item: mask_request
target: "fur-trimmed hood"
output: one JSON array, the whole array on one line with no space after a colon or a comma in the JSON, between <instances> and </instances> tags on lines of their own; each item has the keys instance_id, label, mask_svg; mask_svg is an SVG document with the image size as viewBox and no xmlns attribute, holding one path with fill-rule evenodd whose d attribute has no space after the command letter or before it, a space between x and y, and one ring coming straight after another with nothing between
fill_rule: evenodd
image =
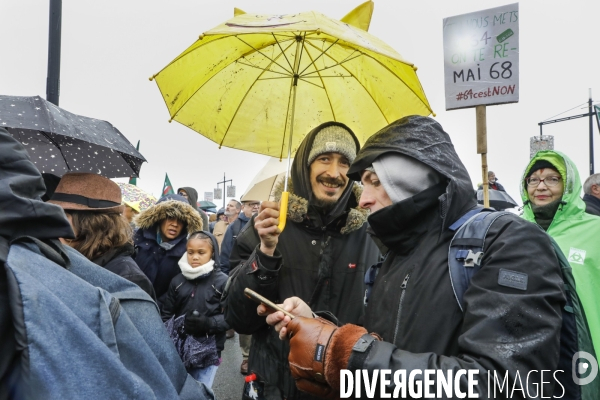
<instances>
[{"instance_id":1,"label":"fur-trimmed hood","mask_svg":"<svg viewBox=\"0 0 600 400\"><path fill-rule=\"evenodd\" d=\"M201 231L203 227L202 219L197 211L192 206L187 203L175 200L168 200L156 204L143 211L135 217L134 222L140 229L149 229L156 225L160 222L168 218L175 218L185 223L185 229L187 233Z\"/></svg>"},{"instance_id":2,"label":"fur-trimmed hood","mask_svg":"<svg viewBox=\"0 0 600 400\"><path fill-rule=\"evenodd\" d=\"M288 190L289 194L288 205L287 218L292 221L301 223L308 213L308 200L299 196L294 193L293 185L291 179L288 182ZM340 232L344 235L360 229L366 221L369 214L369 210L358 206L349 210L345 225ZM352 193L358 205L363 188L353 181L349 181L352 186ZM280 201L284 183L281 179L275 186L272 193L276 201Z\"/></svg>"}]
</instances>

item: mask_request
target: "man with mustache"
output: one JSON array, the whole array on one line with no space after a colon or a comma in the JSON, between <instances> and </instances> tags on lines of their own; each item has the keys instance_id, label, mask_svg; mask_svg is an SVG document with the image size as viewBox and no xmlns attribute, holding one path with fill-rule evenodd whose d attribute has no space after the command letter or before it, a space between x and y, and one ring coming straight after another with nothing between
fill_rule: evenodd
<instances>
[{"instance_id":1,"label":"man with mustache","mask_svg":"<svg viewBox=\"0 0 600 400\"><path fill-rule=\"evenodd\" d=\"M267 325L264 316L256 315L256 303L244 296L244 289L248 287L275 302L294 296L304 299L315 310L332 312L343 322L361 323L364 312L364 276L366 269L379 260L379 250L367 236L366 220L368 211L359 207L361 187L346 176L347 172L359 149L359 144L353 132L342 123L327 122L312 130L305 138L297 150L290 173L287 223L282 233L278 228L279 204L274 202L263 202L258 212L239 234L230 257L230 265L237 268L230 273L230 281L224 295L226 320L238 333L253 334L249 362L249 371L257 374L259 380L265 382L265 395L267 399L313 399L311 395L298 391L289 370L288 357L289 343L280 341L276 332Z\"/></svg>"},{"instance_id":2,"label":"man with mustache","mask_svg":"<svg viewBox=\"0 0 600 400\"><path fill-rule=\"evenodd\" d=\"M291 321L280 312L273 313L266 319L290 346L289 360L298 388L328 398L337 398L342 394L340 370L348 370L355 377L350 398L367 399L396 398L495 398L559 398L582 399L568 369L556 366L569 364L577 344L567 349L567 344L579 340L560 334L564 316L573 315L565 305L565 288L559 264L549 237L537 226L509 213L499 216L487 228L482 245L473 222L465 237L455 240L456 229L479 211L468 172L456 152L449 136L433 118L411 115L393 122L368 139L351 166L348 175L364 183L360 205L371 210L368 223L386 258L368 273L370 290L363 326L348 324L337 326L314 315L298 298L286 299L282 307L297 317ZM449 251L450 247L464 246L470 248L473 242L481 244L482 252L462 255L458 267L474 271L477 263L481 269L474 273L463 292L458 279L451 280L449 256L459 261L457 252ZM380 379L359 381L357 370L372 377L377 370ZM565 371L545 380L540 370ZM452 377L453 382L445 386L437 377ZM372 383L375 390L369 395L364 381ZM493 382L495 376L503 376L502 387ZM268 312L263 305L258 305L258 314ZM476 377L472 380L460 370ZM385 379L383 370L391 374Z\"/></svg>"}]
</instances>

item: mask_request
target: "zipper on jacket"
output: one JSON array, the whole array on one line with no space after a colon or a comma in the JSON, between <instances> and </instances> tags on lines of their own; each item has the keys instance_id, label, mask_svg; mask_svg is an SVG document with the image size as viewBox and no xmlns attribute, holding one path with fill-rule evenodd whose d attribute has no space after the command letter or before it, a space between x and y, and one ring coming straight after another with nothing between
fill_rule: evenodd
<instances>
[{"instance_id":1,"label":"zipper on jacket","mask_svg":"<svg viewBox=\"0 0 600 400\"><path fill-rule=\"evenodd\" d=\"M400 287L402 291L400 297L398 311L397 316L396 325L393 338L393 343L395 344L399 328L400 320L402 309L404 298L405 297L407 284L411 273L409 272L405 277Z\"/></svg>"}]
</instances>

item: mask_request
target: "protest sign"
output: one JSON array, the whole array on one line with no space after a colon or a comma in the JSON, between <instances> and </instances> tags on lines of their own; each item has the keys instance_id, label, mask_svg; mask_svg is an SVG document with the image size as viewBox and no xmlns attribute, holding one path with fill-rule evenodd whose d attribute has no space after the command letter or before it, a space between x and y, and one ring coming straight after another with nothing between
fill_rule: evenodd
<instances>
[{"instance_id":1,"label":"protest sign","mask_svg":"<svg viewBox=\"0 0 600 400\"><path fill-rule=\"evenodd\" d=\"M443 31L446 110L479 106L519 102L519 26L518 3L447 18L444 19Z\"/></svg>"}]
</instances>

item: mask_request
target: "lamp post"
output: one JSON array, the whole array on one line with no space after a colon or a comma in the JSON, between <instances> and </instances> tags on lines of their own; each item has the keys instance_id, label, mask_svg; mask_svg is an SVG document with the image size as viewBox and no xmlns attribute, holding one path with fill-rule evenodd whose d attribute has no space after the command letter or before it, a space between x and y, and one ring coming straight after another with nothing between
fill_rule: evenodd
<instances>
[{"instance_id":1,"label":"lamp post","mask_svg":"<svg viewBox=\"0 0 600 400\"><path fill-rule=\"evenodd\" d=\"M543 136L542 128L544 124L545 125L560 122L576 119L584 117L589 117L589 171L590 175L594 175L594 164L593 141L593 123L594 113L592 107L593 102L592 100L591 87L589 90L588 109L588 113L567 117L546 121L538 123L540 130L540 137Z\"/></svg>"},{"instance_id":2,"label":"lamp post","mask_svg":"<svg viewBox=\"0 0 600 400\"><path fill-rule=\"evenodd\" d=\"M50 102L58 106L59 102L60 76L61 42L62 8L62 0L50 0L49 25L48 59L47 85L46 92L46 99Z\"/></svg>"},{"instance_id":3,"label":"lamp post","mask_svg":"<svg viewBox=\"0 0 600 400\"><path fill-rule=\"evenodd\" d=\"M223 200L223 208L225 208L225 200L226 198L225 185L227 182L231 182L230 185L231 187L232 185L232 179L226 181L225 172L224 175L223 181L221 181L217 183L217 187L221 184L223 184L223 196L222 194Z\"/></svg>"}]
</instances>

